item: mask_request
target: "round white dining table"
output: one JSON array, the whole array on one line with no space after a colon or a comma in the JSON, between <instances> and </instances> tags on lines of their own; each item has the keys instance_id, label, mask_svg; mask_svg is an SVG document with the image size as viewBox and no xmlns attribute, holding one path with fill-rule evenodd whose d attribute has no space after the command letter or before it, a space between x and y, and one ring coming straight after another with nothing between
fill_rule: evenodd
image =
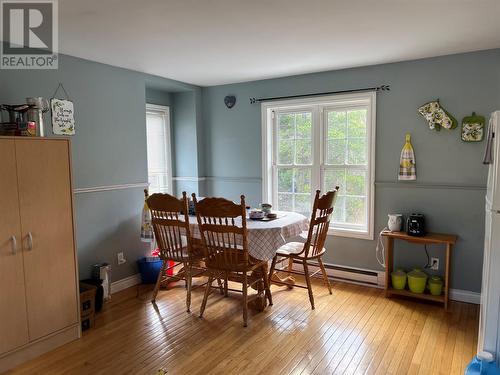
<instances>
[{"instance_id":1,"label":"round white dining table","mask_svg":"<svg viewBox=\"0 0 500 375\"><path fill-rule=\"evenodd\" d=\"M256 259L269 261L274 258L277 250L290 239L299 235L304 231L308 229L309 220L303 215L298 213L285 211L274 211L277 215L277 219L267 221L247 219L248 245L248 249L249 255ZM201 237L196 216L189 216L191 235L196 238Z\"/></svg>"}]
</instances>

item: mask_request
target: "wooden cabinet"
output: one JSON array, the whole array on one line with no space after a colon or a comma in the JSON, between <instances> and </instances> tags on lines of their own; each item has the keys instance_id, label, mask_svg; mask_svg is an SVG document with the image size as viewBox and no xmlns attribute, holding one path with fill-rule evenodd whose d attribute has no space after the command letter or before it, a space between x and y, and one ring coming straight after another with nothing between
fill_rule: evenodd
<instances>
[{"instance_id":1,"label":"wooden cabinet","mask_svg":"<svg viewBox=\"0 0 500 375\"><path fill-rule=\"evenodd\" d=\"M0 137L0 333L0 372L14 365L79 336L78 290L74 238L70 154L70 143L65 139L20 138Z\"/></svg>"},{"instance_id":2,"label":"wooden cabinet","mask_svg":"<svg viewBox=\"0 0 500 375\"><path fill-rule=\"evenodd\" d=\"M6 352L29 342L28 336L27 317L25 294L25 285L23 269L23 256L21 242L21 228L19 212L19 205L17 183L17 173L15 153L15 140L0 139L0 250L0 353Z\"/></svg>"}]
</instances>

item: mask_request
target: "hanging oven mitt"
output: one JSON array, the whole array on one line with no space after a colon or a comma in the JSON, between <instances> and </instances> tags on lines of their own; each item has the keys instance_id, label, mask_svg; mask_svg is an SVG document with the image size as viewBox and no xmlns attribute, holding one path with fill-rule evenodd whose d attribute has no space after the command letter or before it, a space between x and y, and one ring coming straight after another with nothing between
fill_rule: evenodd
<instances>
[{"instance_id":1,"label":"hanging oven mitt","mask_svg":"<svg viewBox=\"0 0 500 375\"><path fill-rule=\"evenodd\" d=\"M427 121L430 129L433 130L439 131L442 127L446 129L454 129L458 123L456 119L450 114L440 105L439 100L437 100L425 104L418 109L419 112Z\"/></svg>"},{"instance_id":2,"label":"hanging oven mitt","mask_svg":"<svg viewBox=\"0 0 500 375\"><path fill-rule=\"evenodd\" d=\"M411 143L411 138L410 134L406 134L406 140L401 152L400 161L398 180L409 181L416 180L416 172L415 157L414 150Z\"/></svg>"}]
</instances>

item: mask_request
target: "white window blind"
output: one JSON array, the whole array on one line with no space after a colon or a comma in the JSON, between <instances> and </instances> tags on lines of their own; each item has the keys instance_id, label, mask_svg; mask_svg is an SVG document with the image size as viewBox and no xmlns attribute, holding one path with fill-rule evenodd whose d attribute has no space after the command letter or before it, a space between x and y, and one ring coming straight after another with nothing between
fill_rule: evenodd
<instances>
[{"instance_id":1,"label":"white window blind","mask_svg":"<svg viewBox=\"0 0 500 375\"><path fill-rule=\"evenodd\" d=\"M169 108L165 107L147 104L146 110L147 146L148 176L149 188L150 193L172 193L171 158L169 112Z\"/></svg>"}]
</instances>

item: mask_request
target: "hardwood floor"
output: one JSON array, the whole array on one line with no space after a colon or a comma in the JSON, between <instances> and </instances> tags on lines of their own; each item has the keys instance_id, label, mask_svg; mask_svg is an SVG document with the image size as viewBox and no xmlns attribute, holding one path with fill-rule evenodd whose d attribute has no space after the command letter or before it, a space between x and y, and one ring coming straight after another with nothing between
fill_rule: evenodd
<instances>
[{"instance_id":1,"label":"hardwood floor","mask_svg":"<svg viewBox=\"0 0 500 375\"><path fill-rule=\"evenodd\" d=\"M135 287L116 295L96 319L96 327L84 334L83 338L44 355L17 368L11 373L48 374L156 374L159 369L167 370L169 374L435 374L463 374L465 366L475 354L478 324L478 306L452 301L447 312L440 306L406 299L385 299L383 290L333 282L333 295L316 279L313 285L317 310L310 309L307 291L296 288L292 290L276 286L272 287L274 306L269 307L262 313L250 313L248 328L242 326L240 295L233 293L226 299L215 291L209 298L204 318L200 321L198 314L203 292L201 287L193 291L192 314L185 313L185 292L183 284L158 294L157 309L149 300L151 292L143 289L137 298Z\"/></svg>"}]
</instances>

